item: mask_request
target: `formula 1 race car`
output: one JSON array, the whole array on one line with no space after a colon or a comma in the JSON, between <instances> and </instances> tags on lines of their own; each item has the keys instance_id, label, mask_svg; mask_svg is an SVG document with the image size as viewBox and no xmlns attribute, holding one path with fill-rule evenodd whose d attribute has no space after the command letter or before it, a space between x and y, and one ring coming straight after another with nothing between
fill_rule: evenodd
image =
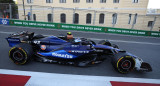
<instances>
[{"instance_id":1,"label":"formula 1 race car","mask_svg":"<svg viewBox=\"0 0 160 86\"><path fill-rule=\"evenodd\" d=\"M68 65L81 66L81 67L85 66L89 66L103 62L105 59L111 57L112 61L111 62L116 70L121 73L127 73L133 70L144 71L150 72L152 69L150 65L142 60L142 59L134 55L123 50L120 50L117 45L113 44L106 40L103 40L96 44L94 41L84 38L74 38L70 40L66 39L66 37L64 36L50 36L46 37L42 35L34 35L34 32L30 32L24 31L23 32L12 34L7 38L6 38L8 42L10 47L12 47L9 51L9 58L16 64L22 65L27 63L32 60L30 59L34 59L37 61L49 63L55 63Z\"/></svg>"}]
</instances>

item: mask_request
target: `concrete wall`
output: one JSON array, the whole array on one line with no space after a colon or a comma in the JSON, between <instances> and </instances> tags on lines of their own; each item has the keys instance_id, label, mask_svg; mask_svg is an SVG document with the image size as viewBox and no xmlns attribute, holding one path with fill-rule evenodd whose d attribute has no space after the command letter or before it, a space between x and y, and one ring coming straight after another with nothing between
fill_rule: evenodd
<instances>
[{"instance_id":1,"label":"concrete wall","mask_svg":"<svg viewBox=\"0 0 160 86\"><path fill-rule=\"evenodd\" d=\"M66 23L71 24L73 24L73 13L78 13L79 15L79 24L82 25L91 25L100 26L111 27L113 26L117 28L128 28L128 29L132 28L134 19L136 13L138 14L136 22L133 29L149 30L152 28L148 27L148 23L149 21L153 21L155 16L146 16L147 7L148 3L148 0L139 0L139 2L137 3L132 3L132 0L120 0L120 3L113 3L113 0L107 0L107 2L105 3L100 3L100 0L93 0L93 3L86 3L86 0L80 0L80 3L73 3L73 0L66 0L66 3L59 3L59 0L53 0L53 3L46 3L46 0L34 0L34 2L32 3L27 3L27 0L25 0L25 2L26 16L30 11L30 7L32 4L32 14L36 14L36 21L42 21L47 22L48 20L47 15L52 13L53 11L53 22L61 23L60 22L60 15L61 13L65 13L66 15ZM21 15L24 15L22 7L22 0L18 0L19 17L23 20L24 18L25 17ZM154 27L153 28L154 31L158 31L160 26L160 22L159 18L160 16L157 16L157 20ZM92 17L91 24L86 24L86 15L89 13L93 14L92 15ZM105 14L104 24L99 24L99 16L101 13ZM112 23L112 16L115 12L116 13L118 14L117 18L117 22L114 26ZM132 14L130 24L128 24L129 18L129 14ZM55 7L54 8L52 11L51 7ZM63 8L58 8L58 7L62 7ZM67 9L67 8L71 8L72 9ZM72 8L76 8L75 10Z\"/></svg>"},{"instance_id":2,"label":"concrete wall","mask_svg":"<svg viewBox=\"0 0 160 86\"><path fill-rule=\"evenodd\" d=\"M118 3L113 3L113 0L106 0L106 3L100 3L100 0L93 0L93 3L86 3L86 0L80 0L80 2L78 3L73 3L73 0L66 0L66 3L59 3L59 0L53 0L53 3L46 3L46 0L33 0L33 3L27 3L27 0L25 0L25 5L35 5L46 6L57 7L72 8L86 9L90 8L88 9L95 9L93 10L99 9L107 11L115 12L128 13L134 13L143 14L141 15L146 14L148 2L148 0L140 0L138 1L140 2L136 3L131 2L134 0L120 0L120 2ZM22 4L22 0L18 0L18 4Z\"/></svg>"}]
</instances>

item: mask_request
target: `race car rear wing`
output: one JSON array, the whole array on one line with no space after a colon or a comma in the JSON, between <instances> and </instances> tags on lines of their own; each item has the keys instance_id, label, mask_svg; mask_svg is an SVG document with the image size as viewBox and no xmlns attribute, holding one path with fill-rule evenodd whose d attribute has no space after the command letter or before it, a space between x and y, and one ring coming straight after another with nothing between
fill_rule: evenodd
<instances>
[{"instance_id":1,"label":"race car rear wing","mask_svg":"<svg viewBox=\"0 0 160 86\"><path fill-rule=\"evenodd\" d=\"M28 41L32 39L34 35L34 32L29 33L28 31L20 31L22 32L10 34L8 38L5 39L8 41L10 47L12 47L24 41L25 40L26 41L27 40Z\"/></svg>"},{"instance_id":2,"label":"race car rear wing","mask_svg":"<svg viewBox=\"0 0 160 86\"><path fill-rule=\"evenodd\" d=\"M10 47L12 47L22 42L20 40L19 38L6 38L6 40L7 40Z\"/></svg>"}]
</instances>

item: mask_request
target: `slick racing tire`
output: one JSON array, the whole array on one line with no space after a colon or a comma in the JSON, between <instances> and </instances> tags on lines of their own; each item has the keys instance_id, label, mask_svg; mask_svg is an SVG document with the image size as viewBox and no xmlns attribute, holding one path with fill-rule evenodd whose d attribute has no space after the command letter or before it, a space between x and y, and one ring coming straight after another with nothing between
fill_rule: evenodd
<instances>
[{"instance_id":1,"label":"slick racing tire","mask_svg":"<svg viewBox=\"0 0 160 86\"><path fill-rule=\"evenodd\" d=\"M10 49L9 53L9 57L15 64L20 65L26 64L26 63L30 61L33 54L32 46L30 44L24 43L20 43L22 44L19 44Z\"/></svg>"},{"instance_id":2,"label":"slick racing tire","mask_svg":"<svg viewBox=\"0 0 160 86\"><path fill-rule=\"evenodd\" d=\"M112 63L115 69L119 72L124 74L128 73L134 69L135 65L135 59L129 55L127 55L127 54L123 52L119 52L118 54L114 55L113 60L112 58Z\"/></svg>"}]
</instances>

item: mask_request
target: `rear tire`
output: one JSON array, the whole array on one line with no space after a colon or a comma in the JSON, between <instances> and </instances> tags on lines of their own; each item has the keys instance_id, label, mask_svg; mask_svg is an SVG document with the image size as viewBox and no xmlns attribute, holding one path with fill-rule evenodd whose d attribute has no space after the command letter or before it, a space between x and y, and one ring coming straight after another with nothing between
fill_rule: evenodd
<instances>
[{"instance_id":1,"label":"rear tire","mask_svg":"<svg viewBox=\"0 0 160 86\"><path fill-rule=\"evenodd\" d=\"M19 44L14 47L10 49L9 53L9 57L15 64L20 65L26 64L26 63L30 61L33 54L33 50L31 45L26 43L22 43L20 44Z\"/></svg>"},{"instance_id":2,"label":"rear tire","mask_svg":"<svg viewBox=\"0 0 160 86\"><path fill-rule=\"evenodd\" d=\"M133 70L135 66L135 62L134 58L130 56L125 53L119 52L118 54L114 55L113 60L112 58L112 63L115 69L119 72L124 74L128 73Z\"/></svg>"}]
</instances>

